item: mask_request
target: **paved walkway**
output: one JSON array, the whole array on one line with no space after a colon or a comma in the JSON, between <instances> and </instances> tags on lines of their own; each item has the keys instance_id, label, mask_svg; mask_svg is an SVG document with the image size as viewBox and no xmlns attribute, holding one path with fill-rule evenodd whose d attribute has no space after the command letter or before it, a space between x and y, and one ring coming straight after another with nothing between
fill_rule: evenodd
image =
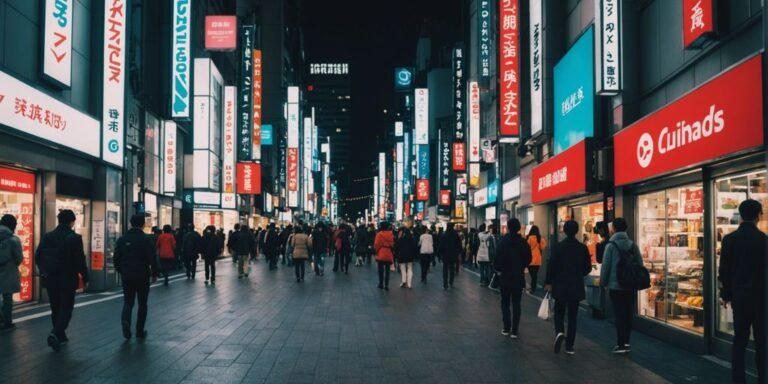
<instances>
[{"instance_id":1,"label":"paved walkway","mask_svg":"<svg viewBox=\"0 0 768 384\"><path fill-rule=\"evenodd\" d=\"M389 293L376 289L376 267L352 268L349 276L328 271L323 278L308 274L305 282L298 285L287 267L270 273L262 261L254 265L249 280L238 280L230 261L219 261L217 286L204 286L200 272L195 282L177 279L169 287L155 286L151 291L147 341L124 341L120 332L119 315L122 304L119 296L97 295L97 302L77 308L68 332L71 342L55 354L46 345L49 317L36 317L28 311L16 316L21 320L16 330L0 335L0 383L239 383L670 383L728 383L728 370L708 360L642 335L633 336L631 356L612 356L613 327L607 321L591 319L581 312L575 356L553 355L551 324L536 318L537 300L526 295L523 304L524 313L518 341L502 337L497 293L477 286L474 274L461 272L454 290L443 291L436 272L426 286L418 282L418 266L413 290L399 289L399 275L393 275Z\"/></svg>"}]
</instances>

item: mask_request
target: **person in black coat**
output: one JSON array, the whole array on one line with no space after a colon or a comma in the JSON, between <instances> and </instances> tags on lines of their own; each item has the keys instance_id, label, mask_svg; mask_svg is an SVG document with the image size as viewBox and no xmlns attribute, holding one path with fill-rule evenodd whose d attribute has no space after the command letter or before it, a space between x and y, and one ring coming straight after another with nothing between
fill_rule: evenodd
<instances>
[{"instance_id":1,"label":"person in black coat","mask_svg":"<svg viewBox=\"0 0 768 384\"><path fill-rule=\"evenodd\" d=\"M216 232L216 228L210 224L206 229L202 238L202 254L204 262L205 274L205 284L208 284L210 279L211 284L215 284L215 266L216 260L220 252L220 243L221 241Z\"/></svg>"},{"instance_id":2,"label":"person in black coat","mask_svg":"<svg viewBox=\"0 0 768 384\"><path fill-rule=\"evenodd\" d=\"M458 234L454 228L454 223L448 223L446 231L440 238L438 246L438 252L443 263L443 287L446 291L450 285L452 289L456 271L463 249L461 241Z\"/></svg>"},{"instance_id":3,"label":"person in black coat","mask_svg":"<svg viewBox=\"0 0 768 384\"><path fill-rule=\"evenodd\" d=\"M230 248L237 255L238 265L238 278L248 277L249 269L250 271L249 260L251 254L256 247L256 242L255 238L251 233L247 225L244 224L239 227L239 231L233 233L230 238L231 242Z\"/></svg>"},{"instance_id":4,"label":"person in black coat","mask_svg":"<svg viewBox=\"0 0 768 384\"><path fill-rule=\"evenodd\" d=\"M732 379L734 383L746 383L745 368L745 351L747 346L751 327L754 337L758 383L767 383L766 368L768 364L766 360L766 292L766 251L767 237L757 226L763 213L761 204L755 200L745 200L740 204L738 209L742 221L737 230L723 237L720 257L719 278L722 285L720 292L722 305L726 308L731 304L734 318L734 341L732 347Z\"/></svg>"},{"instance_id":5,"label":"person in black coat","mask_svg":"<svg viewBox=\"0 0 768 384\"><path fill-rule=\"evenodd\" d=\"M517 339L521 312L521 304L522 292L525 285L524 269L531 263L532 255L530 247L520 234L521 224L518 219L512 218L507 222L508 234L503 236L497 247L496 256L493 265L499 278L499 284L501 295L501 305L503 324L502 335ZM510 318L510 300L513 308L512 320Z\"/></svg>"},{"instance_id":6,"label":"person in black coat","mask_svg":"<svg viewBox=\"0 0 768 384\"><path fill-rule=\"evenodd\" d=\"M50 303L53 328L47 337L48 345L55 351L59 351L61 344L67 343L68 339L65 332L70 322L74 306L75 293L78 287L78 275L82 280L86 289L88 282L88 270L85 258L82 236L74 232L76 217L72 210L65 209L60 211L57 217L58 225L55 229L44 236L38 247L35 257L35 262L40 272L43 287L47 288Z\"/></svg>"},{"instance_id":7,"label":"person in black coat","mask_svg":"<svg viewBox=\"0 0 768 384\"><path fill-rule=\"evenodd\" d=\"M418 254L418 244L412 233L411 229L407 227L403 227L396 242L396 257L400 268L402 280L401 288L412 288L413 268L413 263L416 259Z\"/></svg>"},{"instance_id":8,"label":"person in black coat","mask_svg":"<svg viewBox=\"0 0 768 384\"><path fill-rule=\"evenodd\" d=\"M145 324L148 311L147 303L150 287L150 276L152 283L156 282L160 269L157 257L155 244L150 237L143 232L145 221L144 215L133 215L130 220L132 228L116 242L114 258L114 265L116 270L121 276L123 286L124 300L121 321L123 336L127 339L131 338L130 328L131 324L132 311L136 297L138 297L138 309L136 327L136 337L142 339L146 337Z\"/></svg>"},{"instance_id":9,"label":"person in black coat","mask_svg":"<svg viewBox=\"0 0 768 384\"><path fill-rule=\"evenodd\" d=\"M550 292L555 301L555 326L556 334L554 348L555 353L559 353L563 339L566 339L566 353L573 356L579 302L585 299L585 289L584 276L588 275L592 268L590 255L587 246L580 242L575 237L578 231L578 225L576 221L571 220L564 223L564 231L567 238L554 247L548 265L545 283L545 290ZM568 313L568 324L567 339L565 335L564 321L566 309Z\"/></svg>"},{"instance_id":10,"label":"person in black coat","mask_svg":"<svg viewBox=\"0 0 768 384\"><path fill-rule=\"evenodd\" d=\"M187 228L187 232L184 236L182 247L184 267L185 265L187 279L195 279L197 261L201 252L202 244L202 239L199 233L196 232L193 224L189 224Z\"/></svg>"}]
</instances>

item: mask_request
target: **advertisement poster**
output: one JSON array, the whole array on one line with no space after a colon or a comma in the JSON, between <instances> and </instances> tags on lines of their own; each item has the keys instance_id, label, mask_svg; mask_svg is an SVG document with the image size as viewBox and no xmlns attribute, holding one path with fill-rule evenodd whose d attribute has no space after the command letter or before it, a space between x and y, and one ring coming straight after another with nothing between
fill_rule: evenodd
<instances>
[{"instance_id":1,"label":"advertisement poster","mask_svg":"<svg viewBox=\"0 0 768 384\"><path fill-rule=\"evenodd\" d=\"M593 53L594 39L593 27L590 27L571 47L567 54L554 66L554 128L555 132L554 145L555 154L559 154L585 138L593 136L594 118L594 57Z\"/></svg>"},{"instance_id":2,"label":"advertisement poster","mask_svg":"<svg viewBox=\"0 0 768 384\"><path fill-rule=\"evenodd\" d=\"M703 189L694 189L692 190L686 189L682 191L682 199L684 202L684 214L702 214L704 209L703 204Z\"/></svg>"},{"instance_id":3,"label":"advertisement poster","mask_svg":"<svg viewBox=\"0 0 768 384\"><path fill-rule=\"evenodd\" d=\"M20 211L17 217L17 222L16 235L20 238L22 246L23 261L19 268L21 279L21 291L13 296L14 301L30 301L33 297L33 273L34 269L33 258L33 254L34 232L33 227L34 223L33 218L33 203L22 203L20 206Z\"/></svg>"},{"instance_id":4,"label":"advertisement poster","mask_svg":"<svg viewBox=\"0 0 768 384\"><path fill-rule=\"evenodd\" d=\"M90 266L93 271L103 271L105 262L104 257L104 240L105 222L102 220L94 220L92 223L91 246L91 259Z\"/></svg>"}]
</instances>

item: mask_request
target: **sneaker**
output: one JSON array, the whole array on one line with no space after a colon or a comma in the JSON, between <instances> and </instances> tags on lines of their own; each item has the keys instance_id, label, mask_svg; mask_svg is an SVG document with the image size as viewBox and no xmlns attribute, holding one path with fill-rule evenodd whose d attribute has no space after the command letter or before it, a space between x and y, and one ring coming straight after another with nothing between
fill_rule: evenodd
<instances>
[{"instance_id":1,"label":"sneaker","mask_svg":"<svg viewBox=\"0 0 768 384\"><path fill-rule=\"evenodd\" d=\"M510 334L511 333L507 330L503 330L501 331L501 335L502 335L506 337L508 337Z\"/></svg>"},{"instance_id":2,"label":"sneaker","mask_svg":"<svg viewBox=\"0 0 768 384\"><path fill-rule=\"evenodd\" d=\"M130 323L125 321L123 321L122 324L122 333L125 339L129 339L131 338Z\"/></svg>"},{"instance_id":3,"label":"sneaker","mask_svg":"<svg viewBox=\"0 0 768 384\"><path fill-rule=\"evenodd\" d=\"M60 342L55 334L51 333L50 333L47 338L47 342L49 346L54 350L52 351L59 352L61 347L61 346Z\"/></svg>"},{"instance_id":4,"label":"sneaker","mask_svg":"<svg viewBox=\"0 0 768 384\"><path fill-rule=\"evenodd\" d=\"M571 348L572 349L566 348L565 351L566 354L569 355L575 355L575 351Z\"/></svg>"},{"instance_id":5,"label":"sneaker","mask_svg":"<svg viewBox=\"0 0 768 384\"><path fill-rule=\"evenodd\" d=\"M215 285L215 280L211 280L210 283L211 285Z\"/></svg>"},{"instance_id":6,"label":"sneaker","mask_svg":"<svg viewBox=\"0 0 768 384\"><path fill-rule=\"evenodd\" d=\"M518 339L518 337L517 333L510 333L510 338L513 339Z\"/></svg>"},{"instance_id":7,"label":"sneaker","mask_svg":"<svg viewBox=\"0 0 768 384\"><path fill-rule=\"evenodd\" d=\"M59 339L59 341L61 345L64 345L68 344L69 339L68 339L65 334L64 338Z\"/></svg>"},{"instance_id":8,"label":"sneaker","mask_svg":"<svg viewBox=\"0 0 768 384\"><path fill-rule=\"evenodd\" d=\"M625 354L629 352L629 349L625 346L620 346L618 345L613 349L613 353L616 354Z\"/></svg>"},{"instance_id":9,"label":"sneaker","mask_svg":"<svg viewBox=\"0 0 768 384\"><path fill-rule=\"evenodd\" d=\"M556 335L554 343L554 353L559 353L562 345L562 343L565 337L564 333L561 332Z\"/></svg>"},{"instance_id":10,"label":"sneaker","mask_svg":"<svg viewBox=\"0 0 768 384\"><path fill-rule=\"evenodd\" d=\"M142 339L142 340L147 338L147 336L148 332L146 330L142 331L138 331L138 329L136 335L137 339Z\"/></svg>"}]
</instances>

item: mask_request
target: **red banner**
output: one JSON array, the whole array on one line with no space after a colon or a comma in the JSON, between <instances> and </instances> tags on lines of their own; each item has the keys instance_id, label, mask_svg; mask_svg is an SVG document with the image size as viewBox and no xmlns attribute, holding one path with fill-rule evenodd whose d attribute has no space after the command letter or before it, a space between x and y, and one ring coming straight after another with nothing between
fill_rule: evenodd
<instances>
[{"instance_id":1,"label":"red banner","mask_svg":"<svg viewBox=\"0 0 768 384\"><path fill-rule=\"evenodd\" d=\"M703 213L703 189L689 190L687 189L682 191L684 203L684 214L699 214Z\"/></svg>"},{"instance_id":2,"label":"red banner","mask_svg":"<svg viewBox=\"0 0 768 384\"><path fill-rule=\"evenodd\" d=\"M761 56L757 55L699 87L693 91L621 131L614 136L615 157L615 185L619 186L711 162L722 157L753 148L761 147L764 143Z\"/></svg>"},{"instance_id":3,"label":"red banner","mask_svg":"<svg viewBox=\"0 0 768 384\"><path fill-rule=\"evenodd\" d=\"M444 206L450 206L451 204L451 191L449 190L440 190L440 194L439 205Z\"/></svg>"},{"instance_id":4,"label":"red banner","mask_svg":"<svg viewBox=\"0 0 768 384\"><path fill-rule=\"evenodd\" d=\"M454 142L453 145L453 155L452 170L458 172L462 172L466 170L466 155L465 144L462 142Z\"/></svg>"},{"instance_id":5,"label":"red banner","mask_svg":"<svg viewBox=\"0 0 768 384\"><path fill-rule=\"evenodd\" d=\"M429 201L429 179L416 179L416 201Z\"/></svg>"},{"instance_id":6,"label":"red banner","mask_svg":"<svg viewBox=\"0 0 768 384\"><path fill-rule=\"evenodd\" d=\"M298 191L298 148L288 148L287 154L288 186L288 191Z\"/></svg>"},{"instance_id":7,"label":"red banner","mask_svg":"<svg viewBox=\"0 0 768 384\"><path fill-rule=\"evenodd\" d=\"M713 5L714 0L683 0L683 40L685 48L697 48L704 44L715 31L714 22L714 14L715 9Z\"/></svg>"},{"instance_id":8,"label":"red banner","mask_svg":"<svg viewBox=\"0 0 768 384\"><path fill-rule=\"evenodd\" d=\"M586 160L587 156L586 141L584 139L570 148L535 167L532 172L532 203L538 203L554 200L587 191Z\"/></svg>"},{"instance_id":9,"label":"red banner","mask_svg":"<svg viewBox=\"0 0 768 384\"><path fill-rule=\"evenodd\" d=\"M21 279L21 289L18 295L20 301L30 301L33 297L33 273L34 269L33 258L33 253L34 233L33 228L34 224L33 219L33 203L22 203L16 231L16 235L20 238L22 245L23 260L19 268Z\"/></svg>"},{"instance_id":10,"label":"red banner","mask_svg":"<svg viewBox=\"0 0 768 384\"><path fill-rule=\"evenodd\" d=\"M499 104L500 120L499 133L501 137L519 137L520 123L520 68L519 9L518 0L500 0L499 35L499 71L500 77Z\"/></svg>"},{"instance_id":11,"label":"red banner","mask_svg":"<svg viewBox=\"0 0 768 384\"><path fill-rule=\"evenodd\" d=\"M0 167L0 190L12 192L33 193L35 192L35 175L32 173Z\"/></svg>"},{"instance_id":12,"label":"red banner","mask_svg":"<svg viewBox=\"0 0 768 384\"><path fill-rule=\"evenodd\" d=\"M235 50L237 45L236 40L237 20L236 16L205 16L205 50Z\"/></svg>"},{"instance_id":13,"label":"red banner","mask_svg":"<svg viewBox=\"0 0 768 384\"><path fill-rule=\"evenodd\" d=\"M252 112L253 128L252 139L253 137L253 158L257 160L261 158L261 135L262 113L262 50L253 49L252 94L253 108Z\"/></svg>"},{"instance_id":14,"label":"red banner","mask_svg":"<svg viewBox=\"0 0 768 384\"><path fill-rule=\"evenodd\" d=\"M245 163L241 162L237 164L237 194L261 194L261 164L255 163Z\"/></svg>"}]
</instances>

